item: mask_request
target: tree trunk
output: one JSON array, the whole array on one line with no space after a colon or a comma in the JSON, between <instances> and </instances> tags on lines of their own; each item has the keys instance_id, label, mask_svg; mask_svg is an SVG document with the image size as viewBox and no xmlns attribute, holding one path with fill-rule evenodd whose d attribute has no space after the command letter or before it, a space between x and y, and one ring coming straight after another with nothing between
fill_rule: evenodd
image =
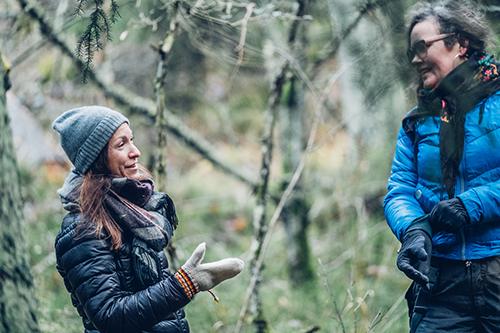
<instances>
[{"instance_id":1,"label":"tree trunk","mask_svg":"<svg viewBox=\"0 0 500 333\"><path fill-rule=\"evenodd\" d=\"M307 235L309 223L308 213L309 207L303 189L302 177L297 184L296 188L288 202L284 208L282 216L287 238L287 257L289 274L291 282L296 285L312 280L314 276L313 270L310 261L310 252ZM282 109L282 113L281 124L283 129L281 133L281 137L283 156L283 169L286 179L292 175L300 160L305 145L304 140L304 123L302 110L304 110L304 84L294 76L289 82L286 97L285 105ZM283 182L282 187L283 191L288 186L288 182Z\"/></svg>"},{"instance_id":2,"label":"tree trunk","mask_svg":"<svg viewBox=\"0 0 500 333\"><path fill-rule=\"evenodd\" d=\"M302 178L300 178L289 200L283 210L282 217L287 237L287 256L289 276L292 284L297 285L313 280L314 275L310 259L310 252L307 235L309 222L308 215L308 204L304 195ZM283 155L283 171L286 179L290 178L299 163L306 144L304 134L304 116L305 105L304 101L305 91L304 83L295 74L289 78L283 97L281 124L283 129L281 133L281 139ZM307 45L306 34L307 24L298 24L294 26L295 30L293 38L289 37L289 45L295 59L299 59L301 68L306 68L305 58L306 60L305 50ZM308 0L298 0L299 9L297 16L302 17L307 15L310 9L310 4ZM288 180L282 183L282 190L287 188Z\"/></svg>"},{"instance_id":3,"label":"tree trunk","mask_svg":"<svg viewBox=\"0 0 500 333\"><path fill-rule=\"evenodd\" d=\"M2 59L0 51L0 171L0 297L0 333L12 333L39 332L35 309L35 303L33 287L33 281L26 255L27 251L21 225L23 221L21 196L18 170L12 142L12 134L9 125L9 120L6 108L6 92L9 88L8 70Z\"/></svg>"}]
</instances>

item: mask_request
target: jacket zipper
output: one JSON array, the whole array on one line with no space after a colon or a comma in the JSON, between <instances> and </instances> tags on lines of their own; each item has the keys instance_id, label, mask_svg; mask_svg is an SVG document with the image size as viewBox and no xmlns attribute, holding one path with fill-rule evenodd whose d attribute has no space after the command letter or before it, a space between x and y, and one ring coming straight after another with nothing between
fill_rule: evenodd
<instances>
[{"instance_id":1,"label":"jacket zipper","mask_svg":"<svg viewBox=\"0 0 500 333\"><path fill-rule=\"evenodd\" d=\"M464 167L465 161L465 152L463 152L462 162L461 162L459 166L458 179L459 189L458 194L463 193L465 187L465 183L463 175L463 170L466 168ZM462 247L461 252L462 260L466 260L466 246L465 233L463 229L460 230L460 235L462 243Z\"/></svg>"},{"instance_id":2,"label":"jacket zipper","mask_svg":"<svg viewBox=\"0 0 500 333\"><path fill-rule=\"evenodd\" d=\"M462 250L461 252L462 260L466 260L465 252L466 248L465 243L465 237L463 229L460 232L460 236L462 243Z\"/></svg>"}]
</instances>

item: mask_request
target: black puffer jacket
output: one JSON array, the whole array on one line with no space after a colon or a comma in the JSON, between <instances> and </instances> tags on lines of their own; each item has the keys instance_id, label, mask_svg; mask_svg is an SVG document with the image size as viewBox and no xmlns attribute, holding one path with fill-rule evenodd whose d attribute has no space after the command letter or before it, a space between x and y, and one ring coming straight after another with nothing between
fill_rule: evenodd
<instances>
[{"instance_id":1,"label":"black puffer jacket","mask_svg":"<svg viewBox=\"0 0 500 333\"><path fill-rule=\"evenodd\" d=\"M162 278L160 282L141 290L134 276L131 264L131 236L123 233L123 243L118 251L111 251L110 243L104 236L98 237L93 233L82 237L79 233L77 238L77 226L81 223L82 215L71 205L67 208L70 212L64 217L61 230L56 238L55 244L57 263L57 268L64 280L65 286L70 293L73 304L82 318L86 333L150 333L188 333L189 329L182 307L188 303L189 299L176 279L169 273L167 260L163 252L159 253L162 270Z\"/></svg>"}]
</instances>

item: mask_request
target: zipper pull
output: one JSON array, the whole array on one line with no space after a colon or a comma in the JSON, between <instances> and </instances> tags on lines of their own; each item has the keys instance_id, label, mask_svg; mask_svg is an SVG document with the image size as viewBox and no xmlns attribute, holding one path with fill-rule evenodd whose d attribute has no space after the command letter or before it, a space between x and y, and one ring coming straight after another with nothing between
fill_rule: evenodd
<instances>
[{"instance_id":1,"label":"zipper pull","mask_svg":"<svg viewBox=\"0 0 500 333\"><path fill-rule=\"evenodd\" d=\"M465 265L466 267L470 267L471 266L471 262L472 261L469 260L465 261Z\"/></svg>"}]
</instances>

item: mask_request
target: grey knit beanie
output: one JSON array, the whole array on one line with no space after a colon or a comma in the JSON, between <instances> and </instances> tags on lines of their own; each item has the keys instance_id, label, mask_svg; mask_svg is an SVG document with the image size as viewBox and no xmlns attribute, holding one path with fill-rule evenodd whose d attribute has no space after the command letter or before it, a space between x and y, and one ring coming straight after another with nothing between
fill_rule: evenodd
<instances>
[{"instance_id":1,"label":"grey knit beanie","mask_svg":"<svg viewBox=\"0 0 500 333\"><path fill-rule=\"evenodd\" d=\"M52 124L53 129L59 133L60 137L61 145L78 173L83 174L87 171L117 129L124 123L129 123L128 119L120 113L106 107L100 106L85 106L69 110L60 115Z\"/></svg>"}]
</instances>

